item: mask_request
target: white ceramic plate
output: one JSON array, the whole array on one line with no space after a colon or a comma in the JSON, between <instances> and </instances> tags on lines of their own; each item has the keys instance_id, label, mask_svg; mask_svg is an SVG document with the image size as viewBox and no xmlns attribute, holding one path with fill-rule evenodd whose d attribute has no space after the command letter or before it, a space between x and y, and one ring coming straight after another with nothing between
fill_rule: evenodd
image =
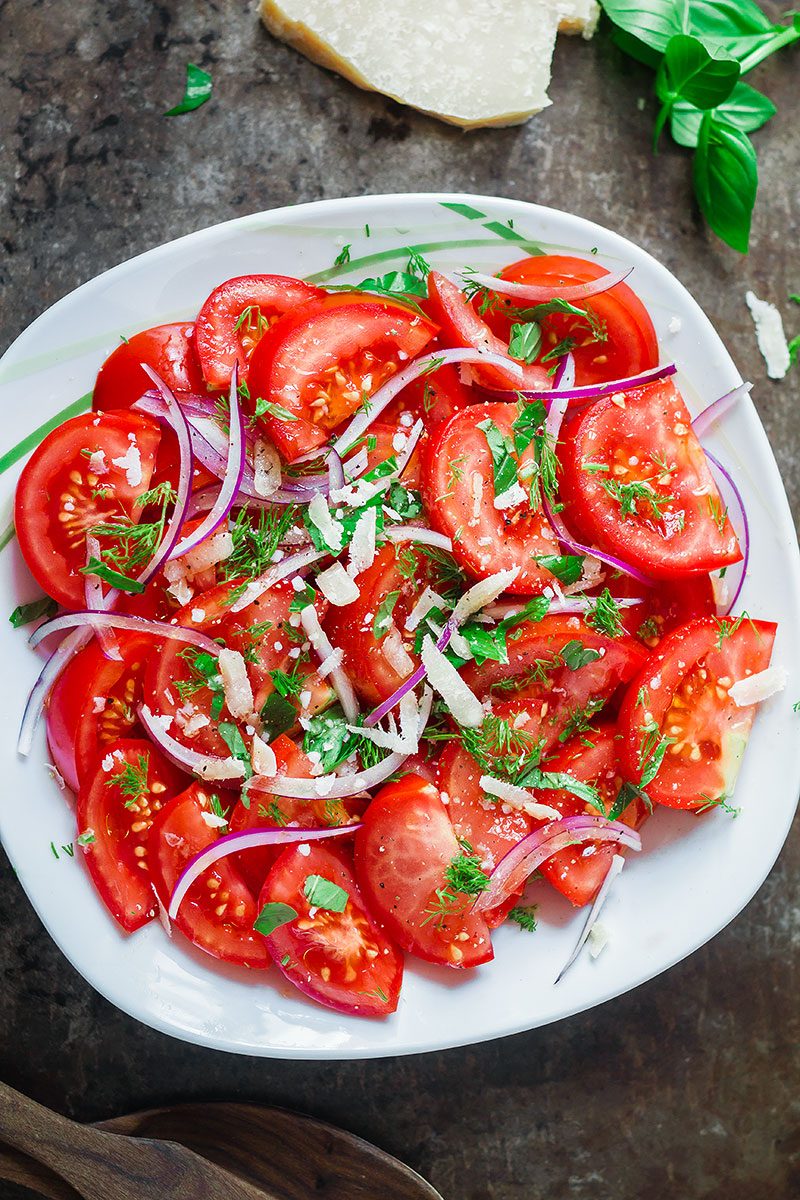
<instances>
[{"instance_id":1,"label":"white ceramic plate","mask_svg":"<svg viewBox=\"0 0 800 1200\"><path fill-rule=\"evenodd\" d=\"M75 832L70 804L47 774L44 736L40 733L29 762L18 760L14 742L24 700L40 665L19 632L0 619L0 650L5 684L0 692L0 752L5 778L0 809L2 841L29 897L55 941L81 974L113 1004L159 1030L196 1043L245 1054L314 1059L396 1055L472 1043L557 1021L629 990L681 960L721 930L746 904L769 872L787 835L800 787L797 722L791 707L800 679L800 573L796 539L778 470L753 405L747 400L724 420L708 443L736 474L748 507L753 537L751 566L741 605L752 614L780 622L774 658L790 671L787 691L767 702L758 717L737 790L738 819L717 811L701 819L660 810L644 829L644 853L630 858L603 915L611 943L595 962L585 954L557 987L553 983L584 921L565 901L541 888L539 929L532 935L510 926L497 931L495 962L465 975L408 961L399 1011L385 1022L347 1018L310 1003L271 972L266 979L223 969L176 936L171 942L157 922L126 939L104 911L79 860L50 850L72 842ZM632 283L653 316L666 360L676 359L687 400L695 412L740 381L736 368L709 321L679 282L653 258L618 235L573 216L521 202L472 196L419 194L325 201L246 217L181 238L112 269L59 301L18 338L0 364L4 448L13 445L91 388L98 366L124 335L160 322L193 317L209 290L229 276L264 271L356 281L405 264L404 247L416 244L437 267L449 270L468 264L494 270L525 254L524 240L589 253L610 267L634 264ZM0 590L8 610L38 593L13 542L0 554ZM15 465L0 478L0 502L8 510L20 467ZM331 265L345 243L352 244L350 267L332 272Z\"/></svg>"}]
</instances>

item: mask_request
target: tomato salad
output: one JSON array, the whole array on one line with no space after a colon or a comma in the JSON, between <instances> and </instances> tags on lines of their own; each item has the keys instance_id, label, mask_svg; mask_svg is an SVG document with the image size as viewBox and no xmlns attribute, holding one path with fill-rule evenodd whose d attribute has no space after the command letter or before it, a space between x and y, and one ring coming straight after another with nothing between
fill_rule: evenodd
<instances>
[{"instance_id":1,"label":"tomato salad","mask_svg":"<svg viewBox=\"0 0 800 1200\"><path fill-rule=\"evenodd\" d=\"M508 920L531 931L537 918L522 894L533 875L593 916L655 805L701 812L728 805L757 704L780 684L770 660L776 626L734 610L746 569L749 533L735 482L701 446L700 435L744 390L736 389L693 422L644 305L625 278L579 257L531 256L492 276L466 270L454 281L414 254L407 272L329 292L283 275L254 275L224 281L204 302L195 321L150 328L117 347L99 371L91 412L67 421L48 435L25 465L16 494L15 527L28 568L55 605L30 639L34 645L62 634L28 701L19 746L27 754L42 710L53 763L76 797L77 844L101 900L127 935L158 917L212 957L251 970L276 970L312 999L346 1013L380 1018L397 1009L406 955L467 971L493 958L492 931Z\"/></svg>"}]
</instances>

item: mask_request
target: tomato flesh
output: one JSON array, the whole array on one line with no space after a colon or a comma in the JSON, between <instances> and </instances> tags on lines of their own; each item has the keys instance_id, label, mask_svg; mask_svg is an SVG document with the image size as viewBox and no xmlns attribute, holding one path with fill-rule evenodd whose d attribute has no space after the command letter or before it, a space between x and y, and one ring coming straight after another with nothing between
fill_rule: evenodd
<instances>
[{"instance_id":1,"label":"tomato flesh","mask_svg":"<svg viewBox=\"0 0 800 1200\"><path fill-rule=\"evenodd\" d=\"M567 423L560 441L561 478L560 495L565 505L564 518L586 540L640 568L653 578L668 579L714 570L738 561L742 557L737 538L680 394L669 380L594 401Z\"/></svg>"},{"instance_id":2,"label":"tomato flesh","mask_svg":"<svg viewBox=\"0 0 800 1200\"><path fill-rule=\"evenodd\" d=\"M354 876L351 857L344 851L311 843L304 846L289 846L278 858L267 877L259 899L259 910L268 903L285 903L299 915L277 928L264 939L273 959L286 978L303 993L326 1006L350 1015L382 1017L396 1011L403 974L403 957L371 914ZM306 880L316 874L348 893L343 913L310 904L305 893Z\"/></svg>"},{"instance_id":3,"label":"tomato flesh","mask_svg":"<svg viewBox=\"0 0 800 1200\"><path fill-rule=\"evenodd\" d=\"M180 322L157 326L140 332L120 344L101 366L94 388L92 404L95 410L109 411L128 408L153 386L153 382L142 368L141 363L149 365L173 392L205 394L205 385L193 344L194 326L190 323Z\"/></svg>"},{"instance_id":4,"label":"tomato flesh","mask_svg":"<svg viewBox=\"0 0 800 1200\"><path fill-rule=\"evenodd\" d=\"M86 865L97 890L111 914L125 931L132 932L149 922L155 914L155 899L150 870L149 835L155 816L167 801L185 786L185 777L148 742L143 740L122 739L107 745L107 751L81 789L77 804L77 823Z\"/></svg>"},{"instance_id":5,"label":"tomato flesh","mask_svg":"<svg viewBox=\"0 0 800 1200\"><path fill-rule=\"evenodd\" d=\"M672 808L700 809L732 794L755 714L755 705L738 707L728 695L731 684L765 669L769 664L777 626L769 622L710 618L693 620L666 636L645 668L632 680L620 711L619 724L622 734L621 764L625 777L637 784L645 771L661 760L654 778L645 785L652 800Z\"/></svg>"}]
</instances>

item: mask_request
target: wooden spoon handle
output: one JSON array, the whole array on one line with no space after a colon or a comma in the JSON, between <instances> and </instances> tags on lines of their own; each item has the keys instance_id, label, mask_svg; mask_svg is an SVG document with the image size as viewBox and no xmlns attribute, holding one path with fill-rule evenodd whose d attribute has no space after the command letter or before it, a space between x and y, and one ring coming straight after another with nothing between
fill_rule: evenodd
<instances>
[{"instance_id":1,"label":"wooden spoon handle","mask_svg":"<svg viewBox=\"0 0 800 1200\"><path fill-rule=\"evenodd\" d=\"M85 1131L81 1126L53 1112L14 1090L7 1084L0 1082L0 1139L8 1146L26 1155L31 1159L73 1183L68 1168L85 1141Z\"/></svg>"},{"instance_id":2,"label":"wooden spoon handle","mask_svg":"<svg viewBox=\"0 0 800 1200\"><path fill-rule=\"evenodd\" d=\"M43 1200L81 1200L80 1195L58 1175L20 1152L0 1144L0 1195L5 1194L1 1185L7 1183L24 1186Z\"/></svg>"}]
</instances>

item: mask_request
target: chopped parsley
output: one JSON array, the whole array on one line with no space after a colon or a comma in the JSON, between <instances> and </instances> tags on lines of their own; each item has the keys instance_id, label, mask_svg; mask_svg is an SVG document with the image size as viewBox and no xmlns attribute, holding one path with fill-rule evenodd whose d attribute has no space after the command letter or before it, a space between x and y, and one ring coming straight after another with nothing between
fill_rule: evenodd
<instances>
[{"instance_id":1,"label":"chopped parsley","mask_svg":"<svg viewBox=\"0 0 800 1200\"><path fill-rule=\"evenodd\" d=\"M19 628L38 620L43 617L48 619L55 615L58 610L58 603L46 595L36 600L16 607L8 619L14 628Z\"/></svg>"}]
</instances>

